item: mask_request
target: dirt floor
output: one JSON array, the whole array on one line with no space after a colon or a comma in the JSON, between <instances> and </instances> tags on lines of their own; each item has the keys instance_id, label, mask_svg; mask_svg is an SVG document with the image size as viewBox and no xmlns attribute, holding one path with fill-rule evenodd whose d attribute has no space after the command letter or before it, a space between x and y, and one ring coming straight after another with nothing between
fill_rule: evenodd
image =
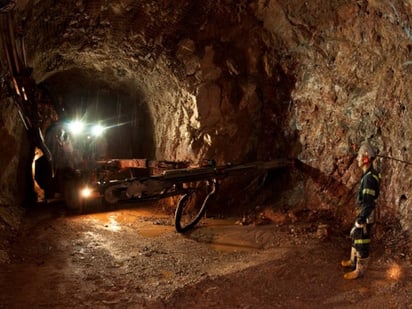
<instances>
[{"instance_id":1,"label":"dirt floor","mask_svg":"<svg viewBox=\"0 0 412 309\"><path fill-rule=\"evenodd\" d=\"M354 308L412 308L412 296L411 263L409 257L401 254L393 255L386 245L375 243L370 265L365 277L354 281L344 281L340 260L348 256L350 240L345 237L336 235L329 229L327 237L317 223L297 220L294 224L281 224L243 225L239 219L203 219L196 229L186 235L178 234L174 229L172 213L168 214L152 205L124 206L104 212L93 212L79 215L68 214L60 204L48 204L28 211L18 236L10 241L11 245L8 261L0 265L0 308Z\"/></svg>"}]
</instances>

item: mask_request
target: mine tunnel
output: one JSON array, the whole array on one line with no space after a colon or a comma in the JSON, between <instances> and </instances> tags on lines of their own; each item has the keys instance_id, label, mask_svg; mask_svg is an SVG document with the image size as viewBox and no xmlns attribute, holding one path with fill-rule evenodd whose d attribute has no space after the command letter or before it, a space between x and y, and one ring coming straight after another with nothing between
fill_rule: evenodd
<instances>
[{"instance_id":1,"label":"mine tunnel","mask_svg":"<svg viewBox=\"0 0 412 309\"><path fill-rule=\"evenodd\" d=\"M99 72L85 71L80 68L67 70L52 75L42 82L41 86L49 91L50 97L54 100L58 119L66 119L70 120L81 119L90 123L98 123L107 128L105 135L107 146L102 156L108 158L154 158L155 152L153 125L144 96L138 85L119 84L114 81L105 82L105 77L100 77Z\"/></svg>"},{"instance_id":2,"label":"mine tunnel","mask_svg":"<svg viewBox=\"0 0 412 309\"><path fill-rule=\"evenodd\" d=\"M409 236L412 214L410 202L411 188L411 86L411 6L409 2L347 1L200 1L99 1L48 1L13 0L0 2L1 41L0 144L2 149L0 167L0 229L4 240L0 244L0 262L10 261L8 250L24 218L30 217L34 209L48 208L47 199L59 199L65 192L47 194L35 178L33 168L40 152L50 160L47 175L52 176L59 164L68 164L54 148L63 147L66 137L64 129L52 130L54 123L61 125L73 120L102 125L105 131L89 160L101 161L138 159L149 167L148 162L162 162L172 169L191 168L207 168L215 174L216 166L249 168L249 163L260 162L251 168L252 172L223 179L209 209L209 216L238 216L245 225L261 223L281 225L302 221L308 223L312 232L326 226L331 235L344 235L353 226L356 192L363 172L357 167L356 156L362 142L368 140L376 152L375 168L382 174L380 195L376 203L379 224L376 229L376 238L384 248L393 242L391 237L403 239L394 250L409 262L411 256ZM149 185L139 182L124 194L139 199ZM261 162L273 162L283 159L287 164L258 173ZM178 200L168 198L157 202L170 215ZM112 204L118 201L120 182L115 190L102 192ZM157 195L177 188L172 187L150 188ZM104 204L88 213L106 212ZM65 179L65 169L60 169L59 176ZM83 203L81 211L89 212Z\"/></svg>"}]
</instances>

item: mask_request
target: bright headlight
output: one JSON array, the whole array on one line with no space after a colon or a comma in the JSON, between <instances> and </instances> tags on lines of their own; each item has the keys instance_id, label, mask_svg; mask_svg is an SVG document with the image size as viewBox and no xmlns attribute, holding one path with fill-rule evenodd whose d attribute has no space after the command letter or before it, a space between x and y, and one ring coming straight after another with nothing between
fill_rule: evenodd
<instances>
[{"instance_id":1,"label":"bright headlight","mask_svg":"<svg viewBox=\"0 0 412 309\"><path fill-rule=\"evenodd\" d=\"M76 135L82 133L85 127L84 123L80 121L76 120L78 121L73 121L68 124L69 131L73 134Z\"/></svg>"},{"instance_id":2,"label":"bright headlight","mask_svg":"<svg viewBox=\"0 0 412 309\"><path fill-rule=\"evenodd\" d=\"M92 135L95 136L100 136L102 135L104 131L104 127L100 125L94 125L91 130Z\"/></svg>"},{"instance_id":3,"label":"bright headlight","mask_svg":"<svg viewBox=\"0 0 412 309\"><path fill-rule=\"evenodd\" d=\"M86 198L90 197L92 192L92 190L90 188L86 187L82 189L80 193L81 195L81 197Z\"/></svg>"}]
</instances>

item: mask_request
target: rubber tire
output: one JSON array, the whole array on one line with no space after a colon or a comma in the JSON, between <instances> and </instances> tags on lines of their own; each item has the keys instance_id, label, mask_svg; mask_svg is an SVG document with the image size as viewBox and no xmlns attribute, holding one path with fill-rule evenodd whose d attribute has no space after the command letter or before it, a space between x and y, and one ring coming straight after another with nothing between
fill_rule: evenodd
<instances>
[{"instance_id":1,"label":"rubber tire","mask_svg":"<svg viewBox=\"0 0 412 309\"><path fill-rule=\"evenodd\" d=\"M107 187L104 191L103 198L104 202L108 204L109 205L114 205L118 203L121 199L121 194L117 192L118 188L124 188L120 186L109 186L111 187Z\"/></svg>"},{"instance_id":2,"label":"rubber tire","mask_svg":"<svg viewBox=\"0 0 412 309\"><path fill-rule=\"evenodd\" d=\"M194 227L200 220L204 214L206 209L207 201L209 196L206 197L202 205L197 213L191 221L185 224L182 223L182 218L185 210L187 206L190 207L190 203L188 206L188 201L192 195L195 195L195 191L192 191L182 196L179 201L175 213L175 228L178 233L184 233L188 231Z\"/></svg>"}]
</instances>

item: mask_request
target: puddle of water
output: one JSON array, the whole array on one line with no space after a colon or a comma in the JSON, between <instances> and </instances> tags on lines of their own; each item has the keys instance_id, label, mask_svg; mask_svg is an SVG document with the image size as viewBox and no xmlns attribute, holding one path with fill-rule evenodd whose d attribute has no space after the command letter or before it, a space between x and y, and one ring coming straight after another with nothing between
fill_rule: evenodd
<instances>
[{"instance_id":1,"label":"puddle of water","mask_svg":"<svg viewBox=\"0 0 412 309\"><path fill-rule=\"evenodd\" d=\"M91 220L96 221L102 224L107 224L113 222L114 219L119 223L123 224L134 223L140 219L146 217L153 217L153 221L159 218L164 217L166 218L168 216L153 212L148 209L129 209L125 210L123 209L119 210L107 212L98 212L90 214L86 214L78 216L75 218L86 220Z\"/></svg>"},{"instance_id":2,"label":"puddle of water","mask_svg":"<svg viewBox=\"0 0 412 309\"><path fill-rule=\"evenodd\" d=\"M205 219L206 225L190 234L190 237L199 242L203 242L208 245L214 250L222 252L238 252L243 251L252 252L261 249L261 246L255 240L254 233L250 231L256 227L247 227L236 224L234 219Z\"/></svg>"},{"instance_id":3,"label":"puddle of water","mask_svg":"<svg viewBox=\"0 0 412 309\"><path fill-rule=\"evenodd\" d=\"M121 226L119 224L117 220L117 216L116 215L112 215L107 219L109 219L109 223L105 225L108 229L112 231L117 232L121 230Z\"/></svg>"},{"instance_id":4,"label":"puddle of water","mask_svg":"<svg viewBox=\"0 0 412 309\"><path fill-rule=\"evenodd\" d=\"M259 250L259 248L248 245L244 245L229 243L211 243L210 245L215 251L231 253L229 252L255 252L255 251Z\"/></svg>"},{"instance_id":5,"label":"puddle of water","mask_svg":"<svg viewBox=\"0 0 412 309\"><path fill-rule=\"evenodd\" d=\"M154 225L150 226L146 226L142 228L138 228L137 230L138 234L144 237L149 238L157 237L165 234L174 232L174 227L170 226L158 225Z\"/></svg>"},{"instance_id":6,"label":"puddle of water","mask_svg":"<svg viewBox=\"0 0 412 309\"><path fill-rule=\"evenodd\" d=\"M121 210L117 211L88 214L77 217L77 220L85 220L93 223L97 227L103 228L115 232L120 232L125 227L133 224L138 234L144 237L157 237L167 233L174 232L174 226L170 225L158 224L158 222L163 220L170 221L170 217L169 216L153 212L148 209L128 209L126 210Z\"/></svg>"},{"instance_id":7,"label":"puddle of water","mask_svg":"<svg viewBox=\"0 0 412 309\"><path fill-rule=\"evenodd\" d=\"M228 229L224 229L220 231L217 231L218 233L210 243L210 245L214 250L226 252L253 251L259 250L259 245L252 240L245 238L241 231L237 231L233 233L226 234L224 231Z\"/></svg>"},{"instance_id":8,"label":"puddle of water","mask_svg":"<svg viewBox=\"0 0 412 309\"><path fill-rule=\"evenodd\" d=\"M242 252L247 251L252 252L261 249L262 245L256 236L260 233L268 234L259 227L249 226L244 226L236 224L236 219L222 219L204 218L193 232L186 234L186 236L200 243L204 243L216 251L227 252ZM117 211L84 215L81 219L91 221L94 225L115 232L121 232L124 227L133 224L135 230L138 235L146 238L155 238L166 234L175 233L175 229L173 225L170 221L170 216L165 215L153 212L149 209L129 209Z\"/></svg>"}]
</instances>

